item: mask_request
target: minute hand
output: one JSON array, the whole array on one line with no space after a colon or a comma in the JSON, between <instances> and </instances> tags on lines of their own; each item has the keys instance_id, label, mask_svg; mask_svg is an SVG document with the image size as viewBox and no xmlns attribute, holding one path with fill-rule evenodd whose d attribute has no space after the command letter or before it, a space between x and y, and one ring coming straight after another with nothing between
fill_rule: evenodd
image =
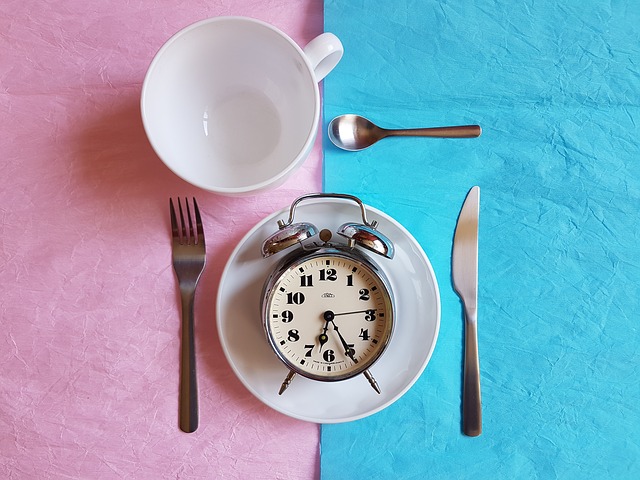
<instances>
[{"instance_id":1,"label":"minute hand","mask_svg":"<svg viewBox=\"0 0 640 480\"><path fill-rule=\"evenodd\" d=\"M354 354L354 350L351 348L349 346L339 331L338 327L336 326L335 322L331 321L336 332L337 333L342 344L345 349L345 353L353 362L357 364L358 362ZM370 370L365 370L363 373L366 378L369 382L372 388L379 394L382 393L375 379L369 371Z\"/></svg>"},{"instance_id":2,"label":"minute hand","mask_svg":"<svg viewBox=\"0 0 640 480\"><path fill-rule=\"evenodd\" d=\"M357 364L358 362L359 361L355 358L354 351L348 344L344 338L341 334L335 322L331 322L333 325L334 329L338 335L339 339L345 350L345 354L355 363Z\"/></svg>"}]
</instances>

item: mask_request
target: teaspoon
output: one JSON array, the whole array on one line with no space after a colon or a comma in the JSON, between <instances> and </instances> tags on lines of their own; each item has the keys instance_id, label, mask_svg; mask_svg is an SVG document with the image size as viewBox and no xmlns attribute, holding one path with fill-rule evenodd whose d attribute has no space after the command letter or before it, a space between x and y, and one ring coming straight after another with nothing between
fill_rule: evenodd
<instances>
[{"instance_id":1,"label":"teaspoon","mask_svg":"<svg viewBox=\"0 0 640 480\"><path fill-rule=\"evenodd\" d=\"M480 136L482 131L480 125L472 125L441 127L405 129L383 129L362 116L351 114L335 117L330 123L328 129L328 135L331 141L339 148L351 151L358 151L367 148L383 138L390 136L412 136L446 138L472 138Z\"/></svg>"}]
</instances>

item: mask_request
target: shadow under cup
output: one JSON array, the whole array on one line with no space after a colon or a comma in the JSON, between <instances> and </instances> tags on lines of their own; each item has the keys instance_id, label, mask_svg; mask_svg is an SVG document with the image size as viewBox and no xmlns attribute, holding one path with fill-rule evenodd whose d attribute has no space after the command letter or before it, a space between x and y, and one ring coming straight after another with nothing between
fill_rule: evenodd
<instances>
[{"instance_id":1,"label":"shadow under cup","mask_svg":"<svg viewBox=\"0 0 640 480\"><path fill-rule=\"evenodd\" d=\"M319 91L313 72L302 50L285 35L267 24L249 19L232 17L207 20L188 27L171 38L160 50L151 64L143 87L142 114L148 137L156 153L172 171L185 180L204 189L229 194L250 192L276 185L304 161L314 141L319 117Z\"/></svg>"}]
</instances>

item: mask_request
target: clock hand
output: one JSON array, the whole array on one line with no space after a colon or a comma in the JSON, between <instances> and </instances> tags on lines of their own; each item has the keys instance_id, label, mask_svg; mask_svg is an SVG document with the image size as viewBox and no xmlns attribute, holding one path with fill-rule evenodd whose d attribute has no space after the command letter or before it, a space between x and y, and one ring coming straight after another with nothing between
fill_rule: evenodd
<instances>
[{"instance_id":1,"label":"clock hand","mask_svg":"<svg viewBox=\"0 0 640 480\"><path fill-rule=\"evenodd\" d=\"M328 327L328 323L333 323L333 327L337 334L345 350L345 355L347 355L354 363L358 363L355 358L353 349L351 349L339 331L337 326L334 321L335 314L330 310L324 311L323 317L325 321L325 332Z\"/></svg>"},{"instance_id":2,"label":"clock hand","mask_svg":"<svg viewBox=\"0 0 640 480\"><path fill-rule=\"evenodd\" d=\"M333 316L339 316L355 314L360 313L374 312L378 309L371 308L369 309L354 311L338 313L333 313Z\"/></svg>"},{"instance_id":3,"label":"clock hand","mask_svg":"<svg viewBox=\"0 0 640 480\"><path fill-rule=\"evenodd\" d=\"M328 337L326 333L328 329L328 323L330 322L326 322L322 332L319 336L318 338L319 342L319 351L322 352L322 349L328 340Z\"/></svg>"},{"instance_id":4,"label":"clock hand","mask_svg":"<svg viewBox=\"0 0 640 480\"><path fill-rule=\"evenodd\" d=\"M336 324L332 321L335 330L339 337L342 344L345 349L345 354L351 358L354 363L358 363L358 362L354 355L354 350L350 347L342 336ZM372 375L368 369L363 372L365 377L369 382L372 388L379 394L381 394L381 391L375 379Z\"/></svg>"},{"instance_id":5,"label":"clock hand","mask_svg":"<svg viewBox=\"0 0 640 480\"><path fill-rule=\"evenodd\" d=\"M319 342L319 351L321 352L324 345L328 340L327 332L329 324L333 319L334 315L332 311L329 310L324 312L323 317L325 324L323 328L321 333L318 338Z\"/></svg>"},{"instance_id":6,"label":"clock hand","mask_svg":"<svg viewBox=\"0 0 640 480\"><path fill-rule=\"evenodd\" d=\"M333 325L335 331L338 335L339 339L345 350L345 355L347 355L353 362L357 364L358 360L356 359L354 354L355 352L348 344L340 332L337 326L333 320L331 322Z\"/></svg>"},{"instance_id":7,"label":"clock hand","mask_svg":"<svg viewBox=\"0 0 640 480\"><path fill-rule=\"evenodd\" d=\"M356 357L355 359L354 351L348 344L340 332L339 329L333 320L334 314L330 311L326 311L324 317L327 323L331 322L335 331L338 334L340 341L345 349L345 353L354 363L358 363ZM379 394L381 394L381 391L377 382L373 376L368 369L363 372L365 377L369 382L372 388Z\"/></svg>"}]
</instances>

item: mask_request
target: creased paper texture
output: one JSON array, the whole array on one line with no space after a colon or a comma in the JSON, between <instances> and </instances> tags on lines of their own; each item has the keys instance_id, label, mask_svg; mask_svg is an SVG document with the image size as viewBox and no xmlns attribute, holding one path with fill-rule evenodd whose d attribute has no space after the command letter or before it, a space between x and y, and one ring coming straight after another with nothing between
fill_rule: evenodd
<instances>
[{"instance_id":1,"label":"creased paper texture","mask_svg":"<svg viewBox=\"0 0 640 480\"><path fill-rule=\"evenodd\" d=\"M0 288L0 365L0 477L4 479L119 479L264 478L309 479L317 477L318 426L282 416L254 398L233 374L223 354L215 326L215 295L225 261L239 240L256 222L291 203L300 194L321 189L321 154L319 142L302 169L283 186L259 197L223 198L192 187L171 173L154 154L143 131L139 108L141 84L154 54L171 35L193 22L219 15L247 15L276 25L303 46L322 31L322 4L312 1L291 2L238 0L231 2L175 1L103 2L8 0L0 4ZM202 213L207 243L207 266L196 295L196 339L201 426L189 436L178 429L180 301L172 265L168 197L196 196Z\"/></svg>"},{"instance_id":2,"label":"creased paper texture","mask_svg":"<svg viewBox=\"0 0 640 480\"><path fill-rule=\"evenodd\" d=\"M441 329L433 357L417 384L388 410L351 424L322 426L322 479L348 478L637 478L640 474L640 414L636 404L640 394L640 363L638 327L640 262L640 230L637 214L640 203L640 54L639 11L634 2L487 2L325 1L325 28L342 38L346 53L325 85L325 123L341 113L359 113L386 128L481 124L483 136L469 140L388 138L360 153L343 152L325 143L324 189L354 194L399 220L421 243L432 263L440 286L442 305ZM476 184L481 187L478 320L484 427L480 438L467 438L461 432L463 325L461 304L451 285L451 250L455 222L467 191Z\"/></svg>"}]
</instances>

